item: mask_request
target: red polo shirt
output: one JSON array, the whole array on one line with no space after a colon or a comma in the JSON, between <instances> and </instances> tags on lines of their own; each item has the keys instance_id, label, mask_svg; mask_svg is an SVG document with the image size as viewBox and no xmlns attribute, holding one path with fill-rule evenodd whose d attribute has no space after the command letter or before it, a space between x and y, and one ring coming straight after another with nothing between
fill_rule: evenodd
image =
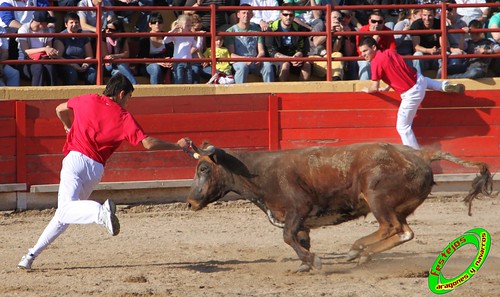
<instances>
[{"instance_id":1,"label":"red polo shirt","mask_svg":"<svg viewBox=\"0 0 500 297\"><path fill-rule=\"evenodd\" d=\"M71 151L77 151L104 165L113 152L119 147L123 140L126 140L133 145L137 145L147 136L143 130L130 113L108 97L101 95L91 94L71 98L68 102L68 108L73 109L74 115L74 120L70 131L67 136L66 142L63 148L64 155L66 155Z\"/></svg>"},{"instance_id":2,"label":"red polo shirt","mask_svg":"<svg viewBox=\"0 0 500 297\"><path fill-rule=\"evenodd\" d=\"M371 62L371 79L374 81L381 80L387 84L399 93L404 93L415 85L417 81L417 73L414 68L408 66L400 55L394 50L386 50L384 51L378 50L373 58Z\"/></svg>"}]
</instances>

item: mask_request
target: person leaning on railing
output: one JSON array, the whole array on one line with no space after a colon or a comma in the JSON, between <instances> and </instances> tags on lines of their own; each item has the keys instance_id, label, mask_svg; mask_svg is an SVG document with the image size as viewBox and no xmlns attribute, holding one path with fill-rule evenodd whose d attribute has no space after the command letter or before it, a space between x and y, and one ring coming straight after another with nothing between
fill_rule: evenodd
<instances>
[{"instance_id":1,"label":"person leaning on railing","mask_svg":"<svg viewBox=\"0 0 500 297\"><path fill-rule=\"evenodd\" d=\"M58 58L58 51L53 46L53 37L17 37L17 41L19 45L19 60L41 60ZM32 63L34 64L24 64L21 66L23 75L32 81L32 86L52 86L56 85L56 82L53 64ZM50 16L47 11L36 11L33 15L33 19L29 23L22 25L18 32L19 34L36 33L53 33L52 28L48 28L48 23L55 23L56 19Z\"/></svg>"},{"instance_id":2,"label":"person leaning on railing","mask_svg":"<svg viewBox=\"0 0 500 297\"><path fill-rule=\"evenodd\" d=\"M59 57L66 59L92 59L94 56L90 38L86 37L59 37L54 41L54 45L58 52ZM83 78L86 84L94 85L96 82L96 69L88 63L79 64L68 61L68 64L62 64L56 65L64 85L72 85L77 84L79 78ZM64 24L66 29L61 32L65 34L72 33L81 33L80 20L79 16L74 12L69 12L65 15Z\"/></svg>"}]
</instances>

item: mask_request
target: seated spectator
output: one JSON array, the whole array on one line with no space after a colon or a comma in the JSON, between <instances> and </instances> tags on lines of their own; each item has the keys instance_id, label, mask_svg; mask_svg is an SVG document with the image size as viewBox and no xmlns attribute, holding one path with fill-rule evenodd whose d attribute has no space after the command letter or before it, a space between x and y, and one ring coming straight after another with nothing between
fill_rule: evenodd
<instances>
[{"instance_id":1,"label":"seated spectator","mask_svg":"<svg viewBox=\"0 0 500 297\"><path fill-rule=\"evenodd\" d=\"M466 54L480 54L485 56L485 58L469 58L464 65L466 66L462 73L450 74L449 73L448 78L468 78L475 79L485 77L488 75L488 68L493 58L488 58L487 55L496 54L500 53L500 45L497 43L489 39L484 37L484 33L471 31L471 38L466 41ZM469 29L482 29L482 23L478 20L472 20L469 24Z\"/></svg>"},{"instance_id":2,"label":"seated spectator","mask_svg":"<svg viewBox=\"0 0 500 297\"><path fill-rule=\"evenodd\" d=\"M260 58L265 57L265 48L263 36L229 36L225 39L225 43L228 49L231 54L231 58L243 58L247 57L256 58ZM237 84L246 82L249 73L260 73L264 82L274 82L274 75L272 63L268 62L234 62L233 66L235 73L234 79ZM238 23L227 29L227 32L261 32L260 26L250 21L253 16L252 10L247 10L250 6L247 4L240 5L241 9L237 13Z\"/></svg>"},{"instance_id":3,"label":"seated spectator","mask_svg":"<svg viewBox=\"0 0 500 297\"><path fill-rule=\"evenodd\" d=\"M89 32L97 32L96 28L96 24L97 18L96 11L92 10L88 10L84 11L78 11L78 15L80 18L81 30ZM77 7L94 7L98 5L105 6L113 6L109 0L80 0ZM103 30L106 22L110 17L114 16L114 12L109 10L103 10L102 17Z\"/></svg>"},{"instance_id":4,"label":"seated spectator","mask_svg":"<svg viewBox=\"0 0 500 297\"><path fill-rule=\"evenodd\" d=\"M102 47L105 59L113 60L114 59L121 59L129 57L129 44L127 38L110 36L109 35L105 37L104 47ZM122 63L105 63L105 69L113 76L119 73L123 74L133 85L138 84L132 72L127 63ZM114 17L107 21L105 32L106 34L119 33L124 32L124 28L122 20Z\"/></svg>"},{"instance_id":5,"label":"seated spectator","mask_svg":"<svg viewBox=\"0 0 500 297\"><path fill-rule=\"evenodd\" d=\"M167 60L173 56L173 43L165 44L163 41L163 37L159 36L141 37L139 44L139 49L138 58L161 58L166 60L164 62L148 63L139 67L139 73L143 75L147 74L150 78L150 84L155 84L170 83L171 79L173 63ZM161 13L157 12L151 14L149 22L150 33L156 33L163 32L164 22Z\"/></svg>"},{"instance_id":6,"label":"seated spectator","mask_svg":"<svg viewBox=\"0 0 500 297\"><path fill-rule=\"evenodd\" d=\"M203 39L202 37L184 36L177 36L167 35L164 39L164 43L172 42L174 45L174 53L173 57L176 59L190 59L194 53L202 49L202 43ZM192 62L174 62L173 66L174 72L174 82L177 84L193 84L193 79ZM178 17L177 22L174 22L174 27L167 33L190 33L191 31L192 21L190 15L183 14Z\"/></svg>"},{"instance_id":7,"label":"seated spectator","mask_svg":"<svg viewBox=\"0 0 500 297\"><path fill-rule=\"evenodd\" d=\"M262 31L268 31L270 23L278 19L280 15L280 10L253 10L253 16L250 21L260 26ZM278 0L240 0L240 4L247 4L253 7L269 7L274 6L278 7L279 5Z\"/></svg>"},{"instance_id":8,"label":"seated spectator","mask_svg":"<svg viewBox=\"0 0 500 297\"><path fill-rule=\"evenodd\" d=\"M401 56L408 55L413 55L414 51L412 36L409 34L395 34L394 36L396 44L397 51ZM398 21L394 27L394 31L405 31L409 32L412 23L417 20L421 18L421 9L411 9L409 10L405 10L405 15L404 19ZM412 66L412 60L404 60L410 66Z\"/></svg>"},{"instance_id":9,"label":"seated spectator","mask_svg":"<svg viewBox=\"0 0 500 297\"><path fill-rule=\"evenodd\" d=\"M212 76L204 75L202 63L198 62L192 62L191 65L193 73L193 83L198 85L201 81L201 78L204 77L208 79ZM202 29L201 19L198 14L191 14L190 17L192 22L192 26L191 30L192 32L205 33ZM204 58L203 53L205 46L205 38L200 36L201 40L201 48L195 52L192 56L194 58Z\"/></svg>"},{"instance_id":10,"label":"seated spectator","mask_svg":"<svg viewBox=\"0 0 500 297\"><path fill-rule=\"evenodd\" d=\"M385 22L384 17L381 13L377 11L373 11L369 16L369 24L365 25L360 28L358 32L364 32L387 31L392 31L384 25ZM396 45L395 40L393 35L376 35L370 35L377 43L381 51L388 49L396 50ZM369 63L364 60L359 60L358 63L359 70L358 71L359 80L370 80L371 76L371 72ZM360 35L356 35L356 44L359 44L359 41L367 36ZM358 54L360 54L358 47Z\"/></svg>"},{"instance_id":11,"label":"seated spectator","mask_svg":"<svg viewBox=\"0 0 500 297\"><path fill-rule=\"evenodd\" d=\"M496 29L500 28L500 12L495 12L497 13L493 14L489 21L488 26L489 29ZM498 32L491 32L490 34L492 39L498 43L500 44L500 31Z\"/></svg>"},{"instance_id":12,"label":"seated spectator","mask_svg":"<svg viewBox=\"0 0 500 297\"><path fill-rule=\"evenodd\" d=\"M441 42L441 37L439 33L433 34L412 34L412 39L414 47L414 56L433 55L440 54ZM413 22L409 30L440 30L440 22L434 19L435 10L431 8L422 8L422 18ZM413 66L421 75L426 70L432 69L433 70L438 70L441 66L441 59L421 59L419 60L413 60Z\"/></svg>"},{"instance_id":13,"label":"seated spectator","mask_svg":"<svg viewBox=\"0 0 500 297\"><path fill-rule=\"evenodd\" d=\"M363 26L357 19L354 14L356 12L349 10L340 10L342 17L343 21L342 22L344 27L348 26L352 29L357 31L358 30ZM353 42L355 42L354 39Z\"/></svg>"},{"instance_id":14,"label":"seated spectator","mask_svg":"<svg viewBox=\"0 0 500 297\"><path fill-rule=\"evenodd\" d=\"M54 42L54 47L57 49L59 57L66 59L91 59L94 57L92 48L90 38L86 37L58 37ZM72 85L77 84L79 78L84 79L85 83L91 85L95 85L96 81L96 69L88 63L79 64L68 61L68 64L62 64L56 65L64 85ZM77 13L73 12L69 12L65 15L64 24L66 29L61 32L66 34L71 33L81 33L80 19Z\"/></svg>"},{"instance_id":15,"label":"seated spectator","mask_svg":"<svg viewBox=\"0 0 500 297\"><path fill-rule=\"evenodd\" d=\"M17 11L0 11L0 27L3 27L7 33L16 33L23 24L28 24L33 18L34 11L19 10ZM0 0L0 7L21 7L25 8L32 7L48 7L49 5L48 0L32 0L28 1L22 0ZM9 38L9 59L16 60L18 59L18 45L15 38ZM54 12L49 11L50 16L54 16ZM55 25L51 23L47 27L52 27Z\"/></svg>"},{"instance_id":16,"label":"seated spectator","mask_svg":"<svg viewBox=\"0 0 500 297\"><path fill-rule=\"evenodd\" d=\"M231 25L237 22L233 12L229 11L217 10L216 12L215 19L216 31L224 31ZM207 6L214 4L217 6L235 6L238 4L233 0L186 0L186 6L200 7ZM203 31L210 32L210 11L193 11L201 17L202 29Z\"/></svg>"},{"instance_id":17,"label":"seated spectator","mask_svg":"<svg viewBox=\"0 0 500 297\"><path fill-rule=\"evenodd\" d=\"M223 36L215 36L215 45L216 43L215 56L217 58L230 58L231 54L227 48L223 46ZM223 73L227 75L232 75L232 68L230 63L226 61L220 61L216 63L216 73L219 72ZM212 67L209 62L204 64L203 72L210 77L212 76ZM211 58L212 54L212 49L208 48L204 53L204 58Z\"/></svg>"},{"instance_id":18,"label":"seated spectator","mask_svg":"<svg viewBox=\"0 0 500 297\"><path fill-rule=\"evenodd\" d=\"M18 31L20 27L24 24L28 24L33 19L34 11L26 11L20 10L18 11L0 11L0 27L3 27L7 33L14 33ZM33 0L29 1L19 0L0 0L0 7L21 7L25 8L32 7L48 7L49 5L48 0ZM49 14L52 18L54 15L52 11L49 11ZM53 25L53 23L50 24Z\"/></svg>"},{"instance_id":19,"label":"seated spectator","mask_svg":"<svg viewBox=\"0 0 500 297\"><path fill-rule=\"evenodd\" d=\"M278 58L287 58L306 57L309 50L309 43L306 36L266 36L266 46L271 57ZM275 62L278 70L278 76L280 81L287 81L289 76L290 72L299 72L299 80L304 81L310 79L311 71L311 63L306 61L289 61L285 62ZM295 22L294 21L295 13L284 4L281 11L281 18L271 24L271 30L274 32L303 32L308 30Z\"/></svg>"},{"instance_id":20,"label":"seated spectator","mask_svg":"<svg viewBox=\"0 0 500 297\"><path fill-rule=\"evenodd\" d=\"M19 45L19 60L36 60L58 58L58 52L52 45L53 37L45 37L18 37L17 41ZM56 84L54 73L54 64L24 64L22 67L22 72L24 76L32 81L32 86L52 86ZM19 34L34 33L38 34L45 33L53 33L52 29L47 27L49 23L54 23L56 19L50 16L48 12L44 11L36 11L33 15L33 20L26 24L22 25L18 32Z\"/></svg>"},{"instance_id":21,"label":"seated spectator","mask_svg":"<svg viewBox=\"0 0 500 297\"><path fill-rule=\"evenodd\" d=\"M296 10L295 13L294 22L307 29L312 31L314 26L318 26L323 27L323 22L321 18L322 14L320 10ZM317 6L321 4L320 0L284 0L283 3L292 6L304 6L307 8L311 8Z\"/></svg>"},{"instance_id":22,"label":"seated spectator","mask_svg":"<svg viewBox=\"0 0 500 297\"><path fill-rule=\"evenodd\" d=\"M463 33L448 33L447 36L448 43L447 50L452 54L462 54L465 47L465 32ZM447 8L446 19L447 29L463 29L468 31L468 27L466 23L462 20L460 16L457 12L457 8ZM447 3L454 4L455 0L452 0Z\"/></svg>"},{"instance_id":23,"label":"seated spectator","mask_svg":"<svg viewBox=\"0 0 500 297\"><path fill-rule=\"evenodd\" d=\"M488 19L489 7L457 7L457 12L461 17L461 19L466 23L464 24L469 25L470 21L475 20L479 20L484 25ZM486 3L486 0L455 0L456 4L479 4Z\"/></svg>"},{"instance_id":24,"label":"seated spectator","mask_svg":"<svg viewBox=\"0 0 500 297\"><path fill-rule=\"evenodd\" d=\"M0 64L0 86L20 86L20 75L18 70L11 66L6 64ZM9 51L8 46L9 48L9 43L7 38L3 38L2 35L6 33L5 29L0 26L0 61L8 60Z\"/></svg>"},{"instance_id":25,"label":"seated spectator","mask_svg":"<svg viewBox=\"0 0 500 297\"><path fill-rule=\"evenodd\" d=\"M345 26L341 23L342 17L340 11L333 10L331 14L331 20L332 28L330 29L334 34L332 37L332 58L337 58L345 55L350 56L356 54L355 45L348 36L344 36L336 35L335 33L350 31L352 30L349 26L343 27ZM311 49L309 53L309 57L319 56L326 57L326 36L314 36L312 38ZM336 81L344 79L344 62L340 61L332 61L331 65L332 73L332 80ZM322 77L326 77L326 71L327 63L323 61L313 61L312 73L317 76ZM314 28L313 32L318 29L323 32L324 28Z\"/></svg>"}]
</instances>

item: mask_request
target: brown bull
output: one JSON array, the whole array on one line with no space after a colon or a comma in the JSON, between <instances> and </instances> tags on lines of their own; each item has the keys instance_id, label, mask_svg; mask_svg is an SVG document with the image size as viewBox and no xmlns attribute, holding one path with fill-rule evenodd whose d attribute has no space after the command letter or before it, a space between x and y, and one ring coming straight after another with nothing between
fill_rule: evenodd
<instances>
[{"instance_id":1,"label":"brown bull","mask_svg":"<svg viewBox=\"0 0 500 297\"><path fill-rule=\"evenodd\" d=\"M247 152L227 151L211 146L201 149L192 146L199 160L191 189L187 201L194 210L198 210L215 201L232 191L251 201L264 211L273 225L283 228L284 241L293 248L302 262L299 271L308 271L313 267L320 269L322 264L319 258L310 252L310 229L330 225L335 225L364 216L372 212L379 223L379 229L375 232L359 239L353 244L348 254L348 260L359 258L360 263L370 259L371 255L390 249L412 239L414 234L408 225L406 219L428 196L434 184L430 163L435 160L446 160L468 167L479 167L480 173L473 182L472 188L465 201L469 203L469 215L472 201L479 193L490 195L492 188L492 178L486 164L464 161L444 152L429 150L415 150L407 146L382 143L365 143L339 147L315 147L300 149L269 152Z\"/></svg>"}]
</instances>

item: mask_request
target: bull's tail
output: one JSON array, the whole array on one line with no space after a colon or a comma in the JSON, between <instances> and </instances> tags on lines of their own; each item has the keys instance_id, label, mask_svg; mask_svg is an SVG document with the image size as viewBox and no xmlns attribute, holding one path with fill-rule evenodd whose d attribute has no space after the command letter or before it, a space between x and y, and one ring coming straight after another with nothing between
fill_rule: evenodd
<instances>
[{"instance_id":1,"label":"bull's tail","mask_svg":"<svg viewBox=\"0 0 500 297\"><path fill-rule=\"evenodd\" d=\"M463 200L468 206L468 215L471 216L472 214L471 210L472 202L479 194L483 194L487 196L491 195L493 188L493 179L487 164L482 162L476 162L466 161L454 156L449 153L440 151L436 151L428 150L429 151L421 150L422 157L431 163L431 162L439 160L445 160L461 165L465 167L474 167L479 168L479 175L476 176L472 182L472 187L469 192L467 196Z\"/></svg>"}]
</instances>

